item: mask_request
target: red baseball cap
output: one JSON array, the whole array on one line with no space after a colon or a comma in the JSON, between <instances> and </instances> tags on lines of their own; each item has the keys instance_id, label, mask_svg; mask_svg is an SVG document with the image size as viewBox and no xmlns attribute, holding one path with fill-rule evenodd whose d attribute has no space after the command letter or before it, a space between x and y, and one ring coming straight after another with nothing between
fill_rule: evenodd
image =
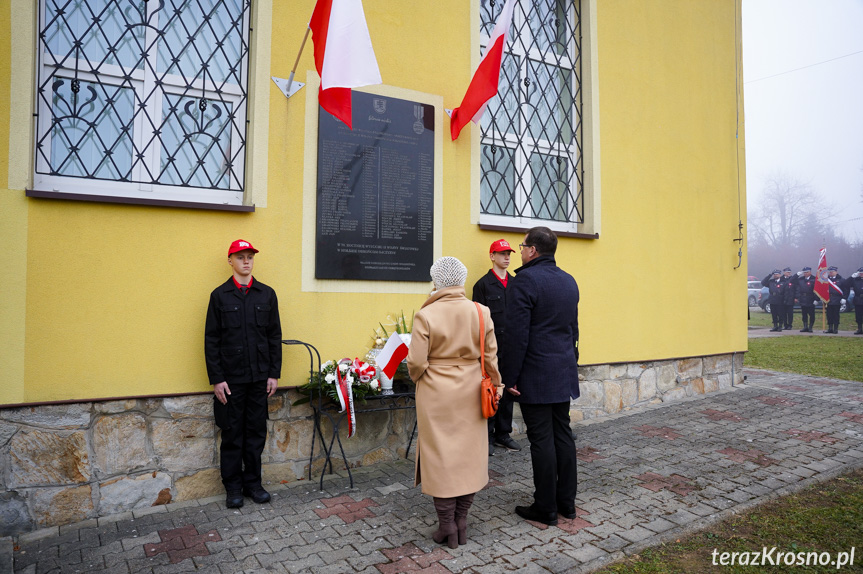
<instances>
[{"instance_id":1,"label":"red baseball cap","mask_svg":"<svg viewBox=\"0 0 863 574\"><path fill-rule=\"evenodd\" d=\"M228 254L229 256L232 254L240 251L249 250L253 251L254 253L258 253L258 250L254 248L250 242L240 239L233 241L229 248Z\"/></svg>"},{"instance_id":2,"label":"red baseball cap","mask_svg":"<svg viewBox=\"0 0 863 574\"><path fill-rule=\"evenodd\" d=\"M509 243L504 239L500 239L493 242L490 247L489 253L492 253L506 251L514 252Z\"/></svg>"}]
</instances>

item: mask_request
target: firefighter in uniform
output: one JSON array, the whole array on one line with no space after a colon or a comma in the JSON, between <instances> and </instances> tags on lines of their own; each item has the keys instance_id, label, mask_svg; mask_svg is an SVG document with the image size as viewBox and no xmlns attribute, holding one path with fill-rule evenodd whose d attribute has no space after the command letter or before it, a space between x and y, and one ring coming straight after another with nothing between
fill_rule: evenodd
<instances>
[{"instance_id":1,"label":"firefighter in uniform","mask_svg":"<svg viewBox=\"0 0 863 574\"><path fill-rule=\"evenodd\" d=\"M795 296L800 301L803 327L799 332L812 332L812 326L814 323L814 306L816 295L813 290L816 283L815 275L814 277L811 272L811 267L806 266L797 275L795 286Z\"/></svg>"},{"instance_id":2,"label":"firefighter in uniform","mask_svg":"<svg viewBox=\"0 0 863 574\"><path fill-rule=\"evenodd\" d=\"M828 329L825 333L832 334L838 334L838 329L840 318L840 312L841 302L845 295L842 290L841 286L845 280L838 273L838 268L831 265L828 269L828 276L832 284L828 285L829 297L826 310Z\"/></svg>"},{"instance_id":3,"label":"firefighter in uniform","mask_svg":"<svg viewBox=\"0 0 863 574\"><path fill-rule=\"evenodd\" d=\"M780 269L774 269L772 273L767 275L761 282L763 286L768 287L769 291L768 303L770 306L773 324L773 328L769 331L782 331L782 326L784 319L784 295L786 283L782 281Z\"/></svg>"},{"instance_id":4,"label":"firefighter in uniform","mask_svg":"<svg viewBox=\"0 0 863 574\"><path fill-rule=\"evenodd\" d=\"M858 329L853 333L856 335L863 335L863 267L861 267L846 280L842 287L846 294L850 297L850 290L853 289L855 294L853 301L855 309L855 318Z\"/></svg>"},{"instance_id":5,"label":"firefighter in uniform","mask_svg":"<svg viewBox=\"0 0 863 574\"><path fill-rule=\"evenodd\" d=\"M796 277L792 275L791 267L786 267L783 271L783 275L782 279L786 285L783 296L784 314L784 330L790 330L793 324Z\"/></svg>"}]
</instances>

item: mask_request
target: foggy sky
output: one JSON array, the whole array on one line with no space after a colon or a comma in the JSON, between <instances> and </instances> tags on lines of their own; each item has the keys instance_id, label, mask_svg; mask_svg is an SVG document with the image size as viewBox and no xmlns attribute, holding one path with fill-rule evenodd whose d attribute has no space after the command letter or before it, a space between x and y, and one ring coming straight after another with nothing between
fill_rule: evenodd
<instances>
[{"instance_id":1,"label":"foggy sky","mask_svg":"<svg viewBox=\"0 0 863 574\"><path fill-rule=\"evenodd\" d=\"M769 175L780 169L799 181L808 182L818 194L842 207L834 228L852 242L863 242L863 80L863 0L742 0L747 200L749 212L753 213Z\"/></svg>"}]
</instances>

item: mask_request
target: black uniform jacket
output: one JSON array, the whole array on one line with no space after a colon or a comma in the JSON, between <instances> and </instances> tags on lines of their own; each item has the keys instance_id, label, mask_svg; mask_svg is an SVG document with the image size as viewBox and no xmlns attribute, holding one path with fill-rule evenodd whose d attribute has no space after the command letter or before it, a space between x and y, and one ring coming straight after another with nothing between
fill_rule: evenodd
<instances>
[{"instance_id":1,"label":"black uniform jacket","mask_svg":"<svg viewBox=\"0 0 863 574\"><path fill-rule=\"evenodd\" d=\"M846 294L846 298L850 295L850 291L853 287L855 294L853 302L855 307L863 305L863 274L862 274L855 278L850 276L844 280L843 285L840 286Z\"/></svg>"},{"instance_id":2,"label":"black uniform jacket","mask_svg":"<svg viewBox=\"0 0 863 574\"><path fill-rule=\"evenodd\" d=\"M472 300L489 307L491 318L494 324L495 335L497 340L499 353L502 348L505 337L506 315L506 289L491 268L487 274L480 278L473 287ZM512 280L512 276L507 272L508 282Z\"/></svg>"},{"instance_id":3,"label":"black uniform jacket","mask_svg":"<svg viewBox=\"0 0 863 574\"><path fill-rule=\"evenodd\" d=\"M773 279L773 274L770 274L761 281L762 285L769 288L769 297L768 302L771 304L782 304L784 301L784 295L788 285L782 276L778 279Z\"/></svg>"},{"instance_id":4,"label":"black uniform jacket","mask_svg":"<svg viewBox=\"0 0 863 574\"><path fill-rule=\"evenodd\" d=\"M828 306L837 306L841 305L841 301L848 296L848 287L843 287L845 280L841 275L838 274L830 279L836 286L838 290L832 286L829 286L829 299L827 303Z\"/></svg>"},{"instance_id":5,"label":"black uniform jacket","mask_svg":"<svg viewBox=\"0 0 863 574\"><path fill-rule=\"evenodd\" d=\"M793 274L787 277L783 276L780 277L780 281L784 282L785 284L782 302L786 305L793 306L796 294L795 293L798 277Z\"/></svg>"},{"instance_id":6,"label":"black uniform jacket","mask_svg":"<svg viewBox=\"0 0 863 574\"><path fill-rule=\"evenodd\" d=\"M816 283L816 277L811 274L808 278L801 276L797 278L795 287L796 297L799 301L802 307L813 307L817 296L814 292L814 287Z\"/></svg>"},{"instance_id":7,"label":"black uniform jacket","mask_svg":"<svg viewBox=\"0 0 863 574\"><path fill-rule=\"evenodd\" d=\"M224 381L230 384L242 384L280 377L282 358L281 331L277 297L273 289L253 278L251 286L245 296L235 285L233 279L229 279L211 293L206 317L205 336L205 355L209 381L214 385Z\"/></svg>"}]
</instances>

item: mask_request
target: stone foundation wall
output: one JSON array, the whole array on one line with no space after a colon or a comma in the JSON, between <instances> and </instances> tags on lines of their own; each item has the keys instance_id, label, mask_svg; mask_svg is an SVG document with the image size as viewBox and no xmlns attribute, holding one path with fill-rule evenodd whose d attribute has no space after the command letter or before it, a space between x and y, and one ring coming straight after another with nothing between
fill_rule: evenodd
<instances>
[{"instance_id":1,"label":"stone foundation wall","mask_svg":"<svg viewBox=\"0 0 863 574\"><path fill-rule=\"evenodd\" d=\"M218 429L213 423L211 395L10 408L0 410L0 538L49 526L63 525L140 508L205 497L223 493L218 467ZM742 380L743 353L677 360L581 367L580 372L581 397L573 403L572 420L577 421L617 413L649 403L673 400L726 388ZM268 441L263 456L265 484L307 480L313 425L312 409L307 405L291 406L299 396L294 390L280 390L269 401ZM356 437L347 440L345 424L339 435L352 468L403 457L416 416L412 409L359 414ZM316 442L312 471L316 481L323 465L320 441ZM515 433L524 430L516 407ZM330 423L323 419L324 435L330 436ZM337 471L342 465L333 461Z\"/></svg>"}]
</instances>

